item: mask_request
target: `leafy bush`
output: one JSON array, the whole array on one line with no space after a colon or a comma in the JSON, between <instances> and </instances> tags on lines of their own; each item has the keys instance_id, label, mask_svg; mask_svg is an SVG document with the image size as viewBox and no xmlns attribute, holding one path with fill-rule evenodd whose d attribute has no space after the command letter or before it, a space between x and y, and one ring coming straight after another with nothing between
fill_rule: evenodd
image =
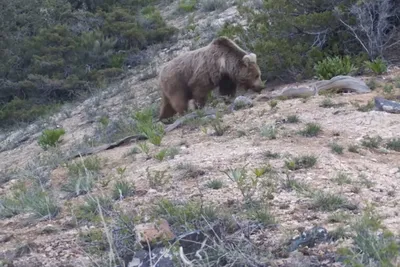
<instances>
[{"instance_id":1,"label":"leafy bush","mask_svg":"<svg viewBox=\"0 0 400 267\"><path fill-rule=\"evenodd\" d=\"M345 75L349 74L354 71L356 69L354 65L353 65L349 56L341 57L335 56L337 57L330 57L326 58L323 60L318 62L314 67L317 77L322 80L323 79L328 80L336 76L341 75Z\"/></svg>"},{"instance_id":2,"label":"leafy bush","mask_svg":"<svg viewBox=\"0 0 400 267\"><path fill-rule=\"evenodd\" d=\"M374 73L379 75L384 73L387 71L387 67L386 63L383 59L379 58L372 61L366 61L365 63L366 67L370 69Z\"/></svg>"},{"instance_id":3,"label":"leafy bush","mask_svg":"<svg viewBox=\"0 0 400 267\"><path fill-rule=\"evenodd\" d=\"M60 137L65 134L65 130L62 128L58 129L47 129L43 131L41 136L39 137L38 144L45 150L49 147L55 147L59 141Z\"/></svg>"}]
</instances>

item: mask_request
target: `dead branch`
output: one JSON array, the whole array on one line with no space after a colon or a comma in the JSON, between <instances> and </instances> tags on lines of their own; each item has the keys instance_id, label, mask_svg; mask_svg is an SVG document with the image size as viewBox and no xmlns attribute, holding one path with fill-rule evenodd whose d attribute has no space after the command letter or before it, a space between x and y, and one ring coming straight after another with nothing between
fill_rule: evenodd
<instances>
[{"instance_id":1,"label":"dead branch","mask_svg":"<svg viewBox=\"0 0 400 267\"><path fill-rule=\"evenodd\" d=\"M185 115L179 118L173 123L169 125L165 128L165 132L169 132L181 126L184 122L188 120L193 119L200 117L206 117L211 116L216 114L216 111L213 109L205 109L200 113L199 111L195 111L191 113Z\"/></svg>"}]
</instances>

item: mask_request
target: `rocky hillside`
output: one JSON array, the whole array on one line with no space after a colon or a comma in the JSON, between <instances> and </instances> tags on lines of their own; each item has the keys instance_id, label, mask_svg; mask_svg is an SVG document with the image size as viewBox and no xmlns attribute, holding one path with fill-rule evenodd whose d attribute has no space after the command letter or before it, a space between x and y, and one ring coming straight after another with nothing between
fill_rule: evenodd
<instances>
[{"instance_id":1,"label":"rocky hillside","mask_svg":"<svg viewBox=\"0 0 400 267\"><path fill-rule=\"evenodd\" d=\"M364 93L322 92L317 96L271 98L271 91L277 92L281 88L298 88L311 85L314 81L276 86L269 85L260 95L238 92L246 98L248 105L238 107L233 100L224 100L216 94L209 100L206 110L218 110L212 115L202 112L170 131L165 131L165 125L155 121L160 97L156 78L160 66L177 55L204 45L214 38L225 23L246 25L246 20L240 16L235 2L203 1L203 5L219 4L214 12L204 7L191 12L175 12L183 5L178 1L158 6L164 19L179 30L177 40L167 48L157 44L146 50L152 62L131 69L126 78L113 84L84 101L63 106L60 112L24 127L0 134L0 266L58 266L161 266L400 266L400 194L400 112L396 114L396 105L400 105L400 70L392 65L383 74L354 76L368 85L369 91ZM375 103L377 95L389 100L395 106L392 110Z\"/></svg>"}]
</instances>

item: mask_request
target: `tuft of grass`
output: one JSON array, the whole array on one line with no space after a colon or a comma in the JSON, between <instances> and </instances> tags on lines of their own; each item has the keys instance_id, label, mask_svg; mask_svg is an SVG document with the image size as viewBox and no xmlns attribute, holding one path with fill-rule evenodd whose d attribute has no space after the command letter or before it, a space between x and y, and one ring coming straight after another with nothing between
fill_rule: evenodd
<instances>
[{"instance_id":1,"label":"tuft of grass","mask_svg":"<svg viewBox=\"0 0 400 267\"><path fill-rule=\"evenodd\" d=\"M314 137L318 136L321 132L321 126L319 124L315 123L307 123L306 126L307 127L299 132L302 136L309 137Z\"/></svg>"},{"instance_id":2,"label":"tuft of grass","mask_svg":"<svg viewBox=\"0 0 400 267\"><path fill-rule=\"evenodd\" d=\"M349 145L348 150L349 152L354 153L359 153L359 146L355 145Z\"/></svg>"},{"instance_id":3,"label":"tuft of grass","mask_svg":"<svg viewBox=\"0 0 400 267\"><path fill-rule=\"evenodd\" d=\"M393 85L389 84L385 84L383 88L384 93L389 94L391 94L392 93L394 88L393 89Z\"/></svg>"},{"instance_id":4,"label":"tuft of grass","mask_svg":"<svg viewBox=\"0 0 400 267\"><path fill-rule=\"evenodd\" d=\"M377 75L379 75L384 74L387 70L387 64L383 59L379 58L376 59L372 61L365 61L365 66Z\"/></svg>"},{"instance_id":5,"label":"tuft of grass","mask_svg":"<svg viewBox=\"0 0 400 267\"><path fill-rule=\"evenodd\" d=\"M343 223L347 221L350 217L350 215L342 211L340 211L329 215L327 219L328 222L331 223Z\"/></svg>"},{"instance_id":6,"label":"tuft of grass","mask_svg":"<svg viewBox=\"0 0 400 267\"><path fill-rule=\"evenodd\" d=\"M268 226L276 223L276 219L275 218L266 205L252 205L246 212L249 219L254 220L260 223L265 226Z\"/></svg>"},{"instance_id":7,"label":"tuft of grass","mask_svg":"<svg viewBox=\"0 0 400 267\"><path fill-rule=\"evenodd\" d=\"M126 181L122 180L119 181L116 181L114 184L112 194L112 198L115 200L121 200L127 197L134 195L135 191L135 186Z\"/></svg>"},{"instance_id":8,"label":"tuft of grass","mask_svg":"<svg viewBox=\"0 0 400 267\"><path fill-rule=\"evenodd\" d=\"M379 147L383 140L379 135L371 137L369 136L364 136L362 142L361 141L362 146L366 147L367 148L371 148L369 149L375 148L373 149L379 148Z\"/></svg>"},{"instance_id":9,"label":"tuft of grass","mask_svg":"<svg viewBox=\"0 0 400 267\"><path fill-rule=\"evenodd\" d=\"M335 108L340 107L344 105L343 103L334 103L331 98L327 98L322 101L322 103L318 106L325 108Z\"/></svg>"},{"instance_id":10,"label":"tuft of grass","mask_svg":"<svg viewBox=\"0 0 400 267\"><path fill-rule=\"evenodd\" d=\"M289 174L286 174L286 178L283 180L282 185L284 189L289 191L294 190L297 192L301 193L306 192L304 193L310 192L310 190L309 186L305 183L293 178L291 178Z\"/></svg>"},{"instance_id":11,"label":"tuft of grass","mask_svg":"<svg viewBox=\"0 0 400 267\"><path fill-rule=\"evenodd\" d=\"M99 217L100 213L105 214L113 210L113 202L111 198L103 196L86 196L85 201L82 205L78 206L77 210L75 213L77 219L80 220L95 221L99 220Z\"/></svg>"},{"instance_id":12,"label":"tuft of grass","mask_svg":"<svg viewBox=\"0 0 400 267\"><path fill-rule=\"evenodd\" d=\"M332 180L336 182L339 185L347 184L351 184L352 183L352 179L349 176L349 175L343 172L338 172L334 178Z\"/></svg>"},{"instance_id":13,"label":"tuft of grass","mask_svg":"<svg viewBox=\"0 0 400 267\"><path fill-rule=\"evenodd\" d=\"M387 141L385 145L387 149L393 150L399 152L400 152L400 138L393 138L388 141Z\"/></svg>"},{"instance_id":14,"label":"tuft of grass","mask_svg":"<svg viewBox=\"0 0 400 267\"><path fill-rule=\"evenodd\" d=\"M274 139L276 139L277 131L275 125L264 125L260 130L261 136L265 137L271 140Z\"/></svg>"},{"instance_id":15,"label":"tuft of grass","mask_svg":"<svg viewBox=\"0 0 400 267\"><path fill-rule=\"evenodd\" d=\"M313 167L316 163L317 162L317 158L315 156L311 155L303 155L305 156L295 157L294 158L289 160L285 160L285 164L286 168L290 170L294 170L305 169Z\"/></svg>"},{"instance_id":16,"label":"tuft of grass","mask_svg":"<svg viewBox=\"0 0 400 267\"><path fill-rule=\"evenodd\" d=\"M374 101L372 100L371 100L367 102L368 103L364 105L360 105L357 103L354 104L357 108L358 111L363 112L367 112L373 110L375 107Z\"/></svg>"},{"instance_id":17,"label":"tuft of grass","mask_svg":"<svg viewBox=\"0 0 400 267\"><path fill-rule=\"evenodd\" d=\"M354 232L353 241L351 246L339 248L338 252L344 259L344 264L351 266L386 266L394 267L396 262L398 262L400 258L400 245L393 233L383 226L381 220L373 211L369 206L363 213L363 215L352 224L351 227Z\"/></svg>"},{"instance_id":18,"label":"tuft of grass","mask_svg":"<svg viewBox=\"0 0 400 267\"><path fill-rule=\"evenodd\" d=\"M367 83L367 85L371 90L375 90L377 88L378 84L375 78L371 78Z\"/></svg>"},{"instance_id":19,"label":"tuft of grass","mask_svg":"<svg viewBox=\"0 0 400 267\"><path fill-rule=\"evenodd\" d=\"M94 185L96 180L98 180L98 176L100 171L101 165L101 161L99 157L95 156L91 156L84 159L79 159L70 164L67 164L68 174L68 179L67 183L63 185L61 189L67 192L75 193L76 196L87 193L91 191Z\"/></svg>"},{"instance_id":20,"label":"tuft of grass","mask_svg":"<svg viewBox=\"0 0 400 267\"><path fill-rule=\"evenodd\" d=\"M227 7L227 2L224 0L200 0L200 6L203 11L210 12L218 10L221 11L226 9Z\"/></svg>"},{"instance_id":21,"label":"tuft of grass","mask_svg":"<svg viewBox=\"0 0 400 267\"><path fill-rule=\"evenodd\" d=\"M179 1L178 10L181 11L188 12L192 12L196 9L197 1L195 0L181 0Z\"/></svg>"},{"instance_id":22,"label":"tuft of grass","mask_svg":"<svg viewBox=\"0 0 400 267\"><path fill-rule=\"evenodd\" d=\"M296 115L289 115L286 120L288 124L289 123L298 123L300 120L298 116Z\"/></svg>"},{"instance_id":23,"label":"tuft of grass","mask_svg":"<svg viewBox=\"0 0 400 267\"><path fill-rule=\"evenodd\" d=\"M330 147L332 152L338 154L343 154L344 147L335 142L333 142L329 145Z\"/></svg>"},{"instance_id":24,"label":"tuft of grass","mask_svg":"<svg viewBox=\"0 0 400 267\"><path fill-rule=\"evenodd\" d=\"M268 102L268 103L271 108L272 109L276 107L278 103L278 101L276 100L272 100Z\"/></svg>"},{"instance_id":25,"label":"tuft of grass","mask_svg":"<svg viewBox=\"0 0 400 267\"><path fill-rule=\"evenodd\" d=\"M312 199L312 208L317 210L326 211L328 212L333 211L344 208L349 208L353 209L354 207L350 204L348 200L342 196L333 193L321 191L317 191L319 192L314 193Z\"/></svg>"},{"instance_id":26,"label":"tuft of grass","mask_svg":"<svg viewBox=\"0 0 400 267\"><path fill-rule=\"evenodd\" d=\"M165 185L168 184L171 178L171 176L167 174L167 170L159 171L153 171L152 174L149 170L149 167L146 168L147 177L149 184L150 188L156 189L157 188L161 188Z\"/></svg>"},{"instance_id":27,"label":"tuft of grass","mask_svg":"<svg viewBox=\"0 0 400 267\"><path fill-rule=\"evenodd\" d=\"M264 158L269 159L276 159L280 158L280 154L275 152L272 152L269 150L265 151L263 154Z\"/></svg>"},{"instance_id":28,"label":"tuft of grass","mask_svg":"<svg viewBox=\"0 0 400 267\"><path fill-rule=\"evenodd\" d=\"M207 182L206 186L209 188L216 190L221 189L223 186L223 182L220 180L214 179L212 180L208 182Z\"/></svg>"},{"instance_id":29,"label":"tuft of grass","mask_svg":"<svg viewBox=\"0 0 400 267\"><path fill-rule=\"evenodd\" d=\"M133 119L135 119L136 123L137 131L147 137L149 142L153 144L153 145L160 146L163 137L165 133L163 124L160 122L156 123L154 120L153 115L154 117L154 112L152 108L147 108L140 111L138 111L133 114Z\"/></svg>"},{"instance_id":30,"label":"tuft of grass","mask_svg":"<svg viewBox=\"0 0 400 267\"><path fill-rule=\"evenodd\" d=\"M55 147L60 141L61 136L65 134L65 130L62 128L58 128L60 129L47 129L43 131L41 136L39 138L38 142L39 146L43 149L46 150L50 147Z\"/></svg>"},{"instance_id":31,"label":"tuft of grass","mask_svg":"<svg viewBox=\"0 0 400 267\"><path fill-rule=\"evenodd\" d=\"M205 218L209 222L214 222L217 218L217 209L213 206L209 205L205 206L198 202L192 201L177 203L171 201L166 199L161 199L158 203L155 211L156 215L161 217L167 220L170 225L177 227L183 227L194 230L197 228L196 225Z\"/></svg>"}]
</instances>

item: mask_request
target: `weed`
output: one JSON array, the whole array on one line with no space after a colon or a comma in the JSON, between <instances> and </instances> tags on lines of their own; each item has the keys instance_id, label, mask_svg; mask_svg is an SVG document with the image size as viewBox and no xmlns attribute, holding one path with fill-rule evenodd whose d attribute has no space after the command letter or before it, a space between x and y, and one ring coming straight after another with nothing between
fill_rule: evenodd
<instances>
[{"instance_id":1,"label":"weed","mask_svg":"<svg viewBox=\"0 0 400 267\"><path fill-rule=\"evenodd\" d=\"M195 10L197 2L196 0L180 0L179 3L178 10L180 10L186 12L193 12Z\"/></svg>"},{"instance_id":2,"label":"weed","mask_svg":"<svg viewBox=\"0 0 400 267\"><path fill-rule=\"evenodd\" d=\"M271 108L272 109L276 107L278 103L278 101L276 100L272 100L268 102L268 103Z\"/></svg>"},{"instance_id":3,"label":"weed","mask_svg":"<svg viewBox=\"0 0 400 267\"><path fill-rule=\"evenodd\" d=\"M160 171L155 171L152 173L150 173L149 168L149 167L146 168L147 177L149 184L150 188L156 189L157 188L161 188L165 185L170 182L171 177L168 175L166 170Z\"/></svg>"},{"instance_id":4,"label":"weed","mask_svg":"<svg viewBox=\"0 0 400 267\"><path fill-rule=\"evenodd\" d=\"M163 161L166 155L167 155L168 149L162 149L153 157L156 159L160 161Z\"/></svg>"},{"instance_id":5,"label":"weed","mask_svg":"<svg viewBox=\"0 0 400 267\"><path fill-rule=\"evenodd\" d=\"M376 89L378 85L376 80L375 78L371 78L367 83L367 85L371 90L375 90Z\"/></svg>"},{"instance_id":6,"label":"weed","mask_svg":"<svg viewBox=\"0 0 400 267\"><path fill-rule=\"evenodd\" d=\"M400 152L400 138L394 138L390 139L390 140L386 142L386 148L392 150L399 152Z\"/></svg>"},{"instance_id":7,"label":"weed","mask_svg":"<svg viewBox=\"0 0 400 267\"><path fill-rule=\"evenodd\" d=\"M371 100L366 103L368 104L362 105L357 104L359 103L354 104L357 108L358 111L363 112L367 112L373 110L375 107L374 101L372 100Z\"/></svg>"},{"instance_id":8,"label":"weed","mask_svg":"<svg viewBox=\"0 0 400 267\"><path fill-rule=\"evenodd\" d=\"M352 179L349 176L349 175L343 172L338 172L334 178L332 180L336 182L339 185L347 184L351 184L352 183Z\"/></svg>"},{"instance_id":9,"label":"weed","mask_svg":"<svg viewBox=\"0 0 400 267\"><path fill-rule=\"evenodd\" d=\"M153 111L150 107L145 109L134 113L133 117L136 121L136 125L138 132L143 134L148 138L149 142L157 146L159 146L163 137L165 133L162 123L155 123L153 120Z\"/></svg>"},{"instance_id":10,"label":"weed","mask_svg":"<svg viewBox=\"0 0 400 267\"><path fill-rule=\"evenodd\" d=\"M345 222L350 218L349 214L346 213L342 211L340 211L329 215L327 219L328 222L331 223L341 223Z\"/></svg>"},{"instance_id":11,"label":"weed","mask_svg":"<svg viewBox=\"0 0 400 267\"><path fill-rule=\"evenodd\" d=\"M186 202L179 204L166 199L162 199L162 200L158 202L157 207L155 211L157 215L162 217L166 219L172 226L180 227L184 227L188 229L199 229L196 227L204 217L209 223L213 221L217 218L217 211L215 207L211 206L205 206L201 203L192 201Z\"/></svg>"},{"instance_id":12,"label":"weed","mask_svg":"<svg viewBox=\"0 0 400 267\"><path fill-rule=\"evenodd\" d=\"M305 169L313 167L316 163L317 162L317 158L315 156L311 155L303 155L305 156L296 157L290 160L285 160L285 164L286 168L290 170L294 170Z\"/></svg>"},{"instance_id":13,"label":"weed","mask_svg":"<svg viewBox=\"0 0 400 267\"><path fill-rule=\"evenodd\" d=\"M393 263L398 262L400 254L399 255L400 246L395 237L390 231L383 226L380 219L374 213L372 209L369 206L364 212L361 218L352 224L352 229L355 233L353 240L353 245L349 247L343 247L338 250L339 254L344 257L344 264L351 266L388 266L392 267L397 266Z\"/></svg>"},{"instance_id":14,"label":"weed","mask_svg":"<svg viewBox=\"0 0 400 267\"><path fill-rule=\"evenodd\" d=\"M349 56L344 56L346 57L328 57L321 61L316 63L315 67L314 68L316 74L318 78L324 80L322 79L328 80L338 75L346 75L351 73L356 70L356 67L353 65Z\"/></svg>"},{"instance_id":15,"label":"weed","mask_svg":"<svg viewBox=\"0 0 400 267\"><path fill-rule=\"evenodd\" d=\"M227 129L228 127L223 125L222 123L222 119L220 114L218 112L216 116L214 119L212 119L210 123L212 127L214 130L216 136L222 136Z\"/></svg>"},{"instance_id":16,"label":"weed","mask_svg":"<svg viewBox=\"0 0 400 267\"><path fill-rule=\"evenodd\" d=\"M113 199L116 200L121 200L126 197L134 195L135 189L134 185L131 185L129 182L122 180L118 181L116 181L113 187L112 196Z\"/></svg>"},{"instance_id":17,"label":"weed","mask_svg":"<svg viewBox=\"0 0 400 267\"><path fill-rule=\"evenodd\" d=\"M258 205L253 205L247 210L247 214L249 218L258 222L264 225L265 226L271 225L276 223L276 219L275 218L271 213L267 206L263 205L262 206Z\"/></svg>"},{"instance_id":18,"label":"weed","mask_svg":"<svg viewBox=\"0 0 400 267\"><path fill-rule=\"evenodd\" d=\"M278 153L272 152L268 150L263 153L264 158L269 159L276 159L280 157L280 154Z\"/></svg>"},{"instance_id":19,"label":"weed","mask_svg":"<svg viewBox=\"0 0 400 267\"><path fill-rule=\"evenodd\" d=\"M90 195L85 197L85 201L82 205L78 206L77 210L75 214L78 220L97 221L99 220L99 216L100 212L104 214L105 213L111 211L113 208L113 203L111 198L102 196L96 197L98 196L92 196Z\"/></svg>"},{"instance_id":20,"label":"weed","mask_svg":"<svg viewBox=\"0 0 400 267\"><path fill-rule=\"evenodd\" d=\"M149 156L150 148L146 142L142 142L138 144L139 149L144 153L145 153L148 158Z\"/></svg>"},{"instance_id":21,"label":"weed","mask_svg":"<svg viewBox=\"0 0 400 267\"><path fill-rule=\"evenodd\" d=\"M359 153L359 146L355 145L349 145L348 150L349 152L354 153Z\"/></svg>"},{"instance_id":22,"label":"weed","mask_svg":"<svg viewBox=\"0 0 400 267\"><path fill-rule=\"evenodd\" d=\"M245 166L241 168L236 168L234 169L230 168L226 171L222 172L227 175L230 180L236 184L242 195L246 204L253 201L252 200L254 194L259 183L259 181L258 177L254 177L248 176Z\"/></svg>"},{"instance_id":23,"label":"weed","mask_svg":"<svg viewBox=\"0 0 400 267\"><path fill-rule=\"evenodd\" d=\"M361 141L362 146L366 147L367 148L371 148L369 149L375 148L373 149L379 148L379 147L383 140L379 135L371 137L369 136L364 136L362 142Z\"/></svg>"},{"instance_id":24,"label":"weed","mask_svg":"<svg viewBox=\"0 0 400 267\"><path fill-rule=\"evenodd\" d=\"M300 120L298 116L296 115L289 115L286 120L288 123L298 123Z\"/></svg>"},{"instance_id":25,"label":"weed","mask_svg":"<svg viewBox=\"0 0 400 267\"><path fill-rule=\"evenodd\" d=\"M43 131L41 136L39 138L38 142L39 146L46 150L49 148L47 147L55 147L59 142L60 137L65 134L65 130L62 128L58 128L60 129L47 129Z\"/></svg>"},{"instance_id":26,"label":"weed","mask_svg":"<svg viewBox=\"0 0 400 267\"><path fill-rule=\"evenodd\" d=\"M386 72L387 70L387 65L385 61L380 58L379 58L372 61L365 61L365 63L366 67L376 74L379 75L380 75Z\"/></svg>"},{"instance_id":27,"label":"weed","mask_svg":"<svg viewBox=\"0 0 400 267\"><path fill-rule=\"evenodd\" d=\"M322 101L322 103L318 106L325 108L335 108L340 107L344 105L343 103L335 103L329 98L327 98Z\"/></svg>"},{"instance_id":28,"label":"weed","mask_svg":"<svg viewBox=\"0 0 400 267\"><path fill-rule=\"evenodd\" d=\"M277 131L275 125L264 125L260 130L261 132L261 136L265 137L269 139L276 139Z\"/></svg>"},{"instance_id":29,"label":"weed","mask_svg":"<svg viewBox=\"0 0 400 267\"><path fill-rule=\"evenodd\" d=\"M262 176L266 173L271 170L271 168L269 165L268 167L256 168L253 170L253 172L257 178L261 177Z\"/></svg>"},{"instance_id":30,"label":"weed","mask_svg":"<svg viewBox=\"0 0 400 267\"><path fill-rule=\"evenodd\" d=\"M313 197L312 208L315 209L323 211L334 211L338 209L345 208L354 208L350 204L347 199L339 195L328 192L319 191L315 193L314 192Z\"/></svg>"},{"instance_id":31,"label":"weed","mask_svg":"<svg viewBox=\"0 0 400 267\"><path fill-rule=\"evenodd\" d=\"M221 189L223 186L223 182L220 180L214 179L212 180L208 182L207 182L206 186L209 188L216 190Z\"/></svg>"},{"instance_id":32,"label":"weed","mask_svg":"<svg viewBox=\"0 0 400 267\"><path fill-rule=\"evenodd\" d=\"M330 145L331 151L334 153L339 154L343 154L344 147L335 142L332 142Z\"/></svg>"},{"instance_id":33,"label":"weed","mask_svg":"<svg viewBox=\"0 0 400 267\"><path fill-rule=\"evenodd\" d=\"M306 126L307 127L299 132L299 133L304 136L307 137L314 137L318 136L321 132L321 126L319 124L315 123L307 123Z\"/></svg>"},{"instance_id":34,"label":"weed","mask_svg":"<svg viewBox=\"0 0 400 267\"><path fill-rule=\"evenodd\" d=\"M391 94L393 91L393 85L387 84L385 84L383 88L384 92L384 93L389 94Z\"/></svg>"},{"instance_id":35,"label":"weed","mask_svg":"<svg viewBox=\"0 0 400 267\"><path fill-rule=\"evenodd\" d=\"M309 186L303 182L300 181L290 177L291 176L287 173L286 172L286 177L283 181L282 184L283 188L290 191L290 190L294 190L297 192L301 193L306 192L307 194L310 190L309 191Z\"/></svg>"},{"instance_id":36,"label":"weed","mask_svg":"<svg viewBox=\"0 0 400 267\"><path fill-rule=\"evenodd\" d=\"M223 0L200 0L201 8L204 11L211 12L217 10L221 11L226 9L227 7L227 2Z\"/></svg>"}]
</instances>

